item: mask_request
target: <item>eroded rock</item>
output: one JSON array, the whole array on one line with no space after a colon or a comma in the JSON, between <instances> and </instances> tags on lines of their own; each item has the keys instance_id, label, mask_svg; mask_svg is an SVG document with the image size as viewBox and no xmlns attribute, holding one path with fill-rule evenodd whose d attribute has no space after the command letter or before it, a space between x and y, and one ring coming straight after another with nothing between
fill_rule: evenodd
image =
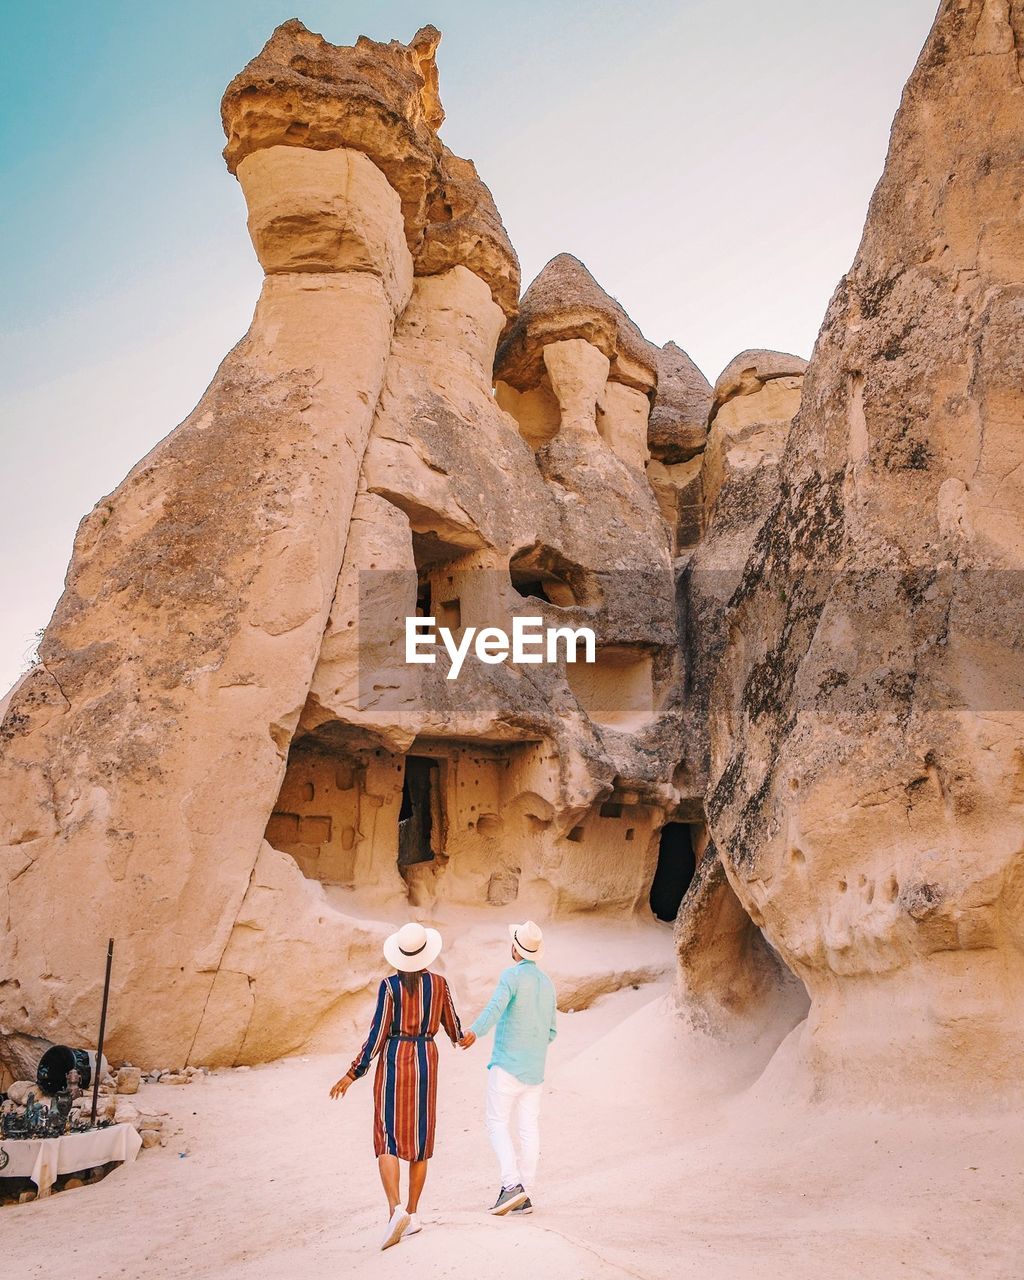
<instances>
[{"instance_id":1,"label":"eroded rock","mask_svg":"<svg viewBox=\"0 0 1024 1280\"><path fill-rule=\"evenodd\" d=\"M418 274L434 274L462 264L485 280L508 317L515 313L519 288L519 263L489 193L471 162L455 156L436 135L445 116L439 100L435 55L441 34L433 26L420 29L407 47L396 40L383 45L361 36L353 47L334 46L294 18L278 27L262 50L227 87L222 103L222 120L228 141L224 153L230 170L242 176L244 162L266 148L286 147L333 156L345 151L365 154L400 196L408 246Z\"/></svg>"},{"instance_id":2,"label":"eroded rock","mask_svg":"<svg viewBox=\"0 0 1024 1280\"><path fill-rule=\"evenodd\" d=\"M518 267L490 197L470 166L443 148L432 28L405 45L362 40L344 50L289 21L229 87L223 105L228 163L244 189L253 243L266 276L251 330L223 364L200 406L82 523L64 596L40 646L41 663L5 701L0 866L12 927L1 955L21 986L0 993L5 1029L82 1043L98 1009L97 967L83 951L75 922L87 914L97 935L118 938L108 1035L111 1051L144 1064L238 1064L335 1044L379 974L380 943L393 909L484 903L539 915L643 911L679 752L681 663L670 538L644 469L657 352L574 258L557 259L534 285L506 351L525 351L511 415L494 395L494 352L516 306ZM404 620L429 612L456 631L538 617L546 626L597 628L596 663L476 667L451 683L446 662L423 668L404 662ZM58 892L70 860L87 895ZM159 1072L160 1083L188 1083L188 1070ZM68 999L53 1001L47 983L57 978Z\"/></svg>"},{"instance_id":3,"label":"eroded rock","mask_svg":"<svg viewBox=\"0 0 1024 1280\"><path fill-rule=\"evenodd\" d=\"M760 535L734 602L733 633L714 700L711 814L715 837L737 895L811 993L812 1007L801 1049L820 1090L899 1098L1018 1087L1024 1058L1024 940L1019 925L1024 868L1020 801L1022 709L1020 578L1024 541L1022 344L1024 244L1018 181L1023 149L1024 90L1018 68L1024 18L1020 6L946 2L907 86L857 258L832 300L804 382L801 406L783 458L780 502ZM762 380L741 370L738 388Z\"/></svg>"},{"instance_id":4,"label":"eroded rock","mask_svg":"<svg viewBox=\"0 0 1024 1280\"><path fill-rule=\"evenodd\" d=\"M703 450L706 440L708 421L712 405L712 387L684 350L670 340L657 353L657 390L649 416L648 441L652 457L667 465L685 463Z\"/></svg>"}]
</instances>

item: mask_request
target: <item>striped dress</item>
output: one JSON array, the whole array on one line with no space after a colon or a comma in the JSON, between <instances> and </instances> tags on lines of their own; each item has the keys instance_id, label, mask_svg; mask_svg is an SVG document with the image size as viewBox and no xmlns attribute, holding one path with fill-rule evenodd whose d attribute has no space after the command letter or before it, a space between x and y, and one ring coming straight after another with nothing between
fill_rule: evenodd
<instances>
[{"instance_id":1,"label":"striped dress","mask_svg":"<svg viewBox=\"0 0 1024 1280\"><path fill-rule=\"evenodd\" d=\"M356 1079L367 1073L373 1057L378 1056L375 1083L374 1155L389 1154L408 1161L428 1160L433 1153L436 1106L438 1052L434 1037L442 1025L454 1045L463 1035L448 984L444 978L428 971L413 976L413 990L407 990L398 974L381 981L369 1035L350 1069Z\"/></svg>"}]
</instances>

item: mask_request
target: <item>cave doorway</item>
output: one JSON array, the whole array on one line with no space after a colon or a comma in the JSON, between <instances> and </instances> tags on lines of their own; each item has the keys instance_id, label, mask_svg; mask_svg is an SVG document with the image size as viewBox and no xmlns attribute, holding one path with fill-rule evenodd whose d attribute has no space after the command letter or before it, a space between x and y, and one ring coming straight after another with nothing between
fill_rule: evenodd
<instances>
[{"instance_id":1,"label":"cave doorway","mask_svg":"<svg viewBox=\"0 0 1024 1280\"><path fill-rule=\"evenodd\" d=\"M669 821L661 830L657 865L651 886L649 901L652 912L661 921L671 922L676 919L682 900L694 877L696 866L696 843L701 824Z\"/></svg>"},{"instance_id":2,"label":"cave doorway","mask_svg":"<svg viewBox=\"0 0 1024 1280\"><path fill-rule=\"evenodd\" d=\"M400 870L415 864L433 861L436 853L436 835L440 829L440 769L438 761L429 757L410 755L406 757L399 822L397 863Z\"/></svg>"}]
</instances>

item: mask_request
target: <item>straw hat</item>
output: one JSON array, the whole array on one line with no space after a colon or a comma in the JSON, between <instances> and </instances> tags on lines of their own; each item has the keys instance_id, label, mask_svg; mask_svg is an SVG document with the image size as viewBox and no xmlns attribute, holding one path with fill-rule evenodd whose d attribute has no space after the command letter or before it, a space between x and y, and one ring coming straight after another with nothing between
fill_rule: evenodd
<instances>
[{"instance_id":1,"label":"straw hat","mask_svg":"<svg viewBox=\"0 0 1024 1280\"><path fill-rule=\"evenodd\" d=\"M538 960L543 954L543 935L541 930L533 921L529 920L521 924L514 924L508 926L510 936L515 947L523 957L529 960Z\"/></svg>"},{"instance_id":2,"label":"straw hat","mask_svg":"<svg viewBox=\"0 0 1024 1280\"><path fill-rule=\"evenodd\" d=\"M416 922L409 922L385 940L383 947L384 957L394 969L404 972L415 972L428 968L440 954L443 944L440 933L435 929L427 928Z\"/></svg>"}]
</instances>

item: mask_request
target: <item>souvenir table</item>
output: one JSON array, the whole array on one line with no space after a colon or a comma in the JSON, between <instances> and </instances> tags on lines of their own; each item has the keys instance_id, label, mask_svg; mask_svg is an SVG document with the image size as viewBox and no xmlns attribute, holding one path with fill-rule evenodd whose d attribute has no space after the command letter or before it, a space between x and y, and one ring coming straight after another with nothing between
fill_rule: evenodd
<instances>
[{"instance_id":1,"label":"souvenir table","mask_svg":"<svg viewBox=\"0 0 1024 1280\"><path fill-rule=\"evenodd\" d=\"M141 1148L141 1138L133 1126L123 1123L103 1128L51 1138L0 1139L0 1177L29 1178L37 1185L39 1197L47 1196L58 1175L82 1171L114 1161L121 1162L133 1161Z\"/></svg>"}]
</instances>

